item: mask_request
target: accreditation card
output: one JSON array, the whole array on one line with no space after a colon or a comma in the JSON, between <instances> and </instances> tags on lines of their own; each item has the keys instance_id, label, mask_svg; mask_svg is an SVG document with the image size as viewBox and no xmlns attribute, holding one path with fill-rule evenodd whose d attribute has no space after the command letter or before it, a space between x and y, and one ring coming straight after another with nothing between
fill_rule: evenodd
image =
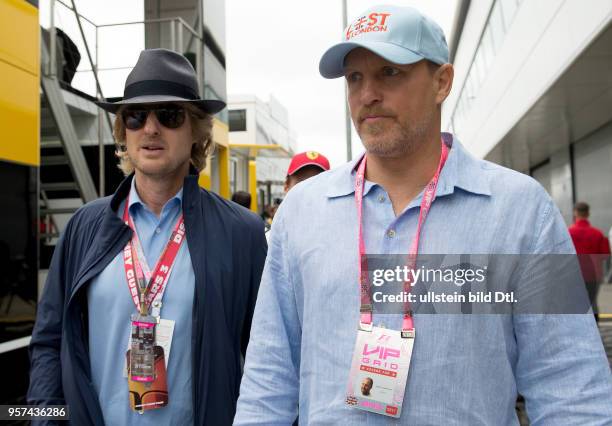
<instances>
[{"instance_id":1,"label":"accreditation card","mask_svg":"<svg viewBox=\"0 0 612 426\"><path fill-rule=\"evenodd\" d=\"M414 342L414 331L406 332L402 338L402 332L379 327L372 327L371 332L359 329L352 361L347 390L346 403L356 408L396 418L400 417Z\"/></svg>"}]
</instances>

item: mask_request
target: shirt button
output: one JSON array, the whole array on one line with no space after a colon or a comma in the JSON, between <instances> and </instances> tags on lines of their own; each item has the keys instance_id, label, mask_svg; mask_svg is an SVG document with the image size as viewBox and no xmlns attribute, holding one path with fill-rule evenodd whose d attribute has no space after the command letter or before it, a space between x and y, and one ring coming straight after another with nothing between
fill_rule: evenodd
<instances>
[{"instance_id":1,"label":"shirt button","mask_svg":"<svg viewBox=\"0 0 612 426\"><path fill-rule=\"evenodd\" d=\"M395 230L391 229L387 231L387 236L390 238L394 238L396 234Z\"/></svg>"},{"instance_id":2,"label":"shirt button","mask_svg":"<svg viewBox=\"0 0 612 426\"><path fill-rule=\"evenodd\" d=\"M383 195L379 195L378 200L380 203L384 203L386 201L386 197Z\"/></svg>"},{"instance_id":3,"label":"shirt button","mask_svg":"<svg viewBox=\"0 0 612 426\"><path fill-rule=\"evenodd\" d=\"M158 234L162 231L161 230L159 227L155 229L155 233Z\"/></svg>"}]
</instances>

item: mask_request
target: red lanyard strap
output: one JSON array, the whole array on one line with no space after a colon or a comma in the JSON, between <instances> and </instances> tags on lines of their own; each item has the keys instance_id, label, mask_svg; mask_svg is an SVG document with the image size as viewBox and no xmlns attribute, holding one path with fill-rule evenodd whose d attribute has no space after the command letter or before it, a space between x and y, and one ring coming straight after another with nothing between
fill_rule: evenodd
<instances>
[{"instance_id":1,"label":"red lanyard strap","mask_svg":"<svg viewBox=\"0 0 612 426\"><path fill-rule=\"evenodd\" d=\"M164 290L170 274L171 269L185 236L185 229L183 215L181 214L177 221L167 244L157 262L155 267L148 280L144 273L138 257L136 247L140 247L140 244L135 226L128 211L129 203L129 196L126 202L123 217L124 222L133 230L133 234L132 239L128 242L123 251L124 257L124 264L128 287L132 298L137 309L143 314L148 313L150 306L157 295Z\"/></svg>"},{"instance_id":2,"label":"red lanyard strap","mask_svg":"<svg viewBox=\"0 0 612 426\"><path fill-rule=\"evenodd\" d=\"M363 236L363 197L367 156L364 156L358 167L355 182L355 198L357 209L359 228L358 232L359 242L359 272L361 301L360 312L360 324L363 329L370 330L372 326L372 311L371 286L368 276L367 257L365 253L365 244ZM415 269L421 231L435 197L440 174L449 154L449 147L442 140L442 149L439 163L435 174L424 190L423 197L421 203L416 233L409 250L408 257L408 268ZM410 303L407 297L404 306L404 316L402 326L402 336L406 337L413 333L414 327ZM411 277L403 283L406 294L411 291Z\"/></svg>"}]
</instances>

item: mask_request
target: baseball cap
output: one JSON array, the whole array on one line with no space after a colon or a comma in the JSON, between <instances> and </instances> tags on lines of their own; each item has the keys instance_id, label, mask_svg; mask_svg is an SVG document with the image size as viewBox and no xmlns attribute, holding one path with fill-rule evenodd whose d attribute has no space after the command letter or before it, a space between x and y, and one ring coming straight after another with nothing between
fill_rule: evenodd
<instances>
[{"instance_id":1,"label":"baseball cap","mask_svg":"<svg viewBox=\"0 0 612 426\"><path fill-rule=\"evenodd\" d=\"M325 52L320 60L319 69L321 75L326 78L336 78L344 75L344 61L347 54L355 48L362 47L380 56L390 62L398 64L410 64L425 59L440 65L448 62L449 58L448 46L443 32L438 24L414 8L388 5L378 5L370 8L363 12L345 29L342 42L334 45Z\"/></svg>"},{"instance_id":2,"label":"baseball cap","mask_svg":"<svg viewBox=\"0 0 612 426\"><path fill-rule=\"evenodd\" d=\"M316 166L320 168L324 171L330 170L330 165L328 159L323 155L315 151L307 151L295 155L292 159L289 166L287 173L288 176L292 175L302 168L306 166Z\"/></svg>"}]
</instances>

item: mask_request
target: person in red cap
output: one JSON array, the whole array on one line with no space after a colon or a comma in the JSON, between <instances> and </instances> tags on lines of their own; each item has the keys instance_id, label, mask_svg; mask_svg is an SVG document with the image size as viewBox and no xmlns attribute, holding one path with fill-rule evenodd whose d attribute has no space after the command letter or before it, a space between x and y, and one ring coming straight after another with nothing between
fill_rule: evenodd
<instances>
[{"instance_id":1,"label":"person in red cap","mask_svg":"<svg viewBox=\"0 0 612 426\"><path fill-rule=\"evenodd\" d=\"M286 181L284 187L285 194L289 192L294 186L301 182L330 169L329 160L323 155L315 151L306 151L293 156L287 171ZM266 239L268 239L271 225L277 206L266 206L264 213L264 221L266 224Z\"/></svg>"},{"instance_id":2,"label":"person in red cap","mask_svg":"<svg viewBox=\"0 0 612 426\"><path fill-rule=\"evenodd\" d=\"M292 159L288 169L284 189L286 194L294 185L330 169L329 160L323 155L315 151L307 151L295 155Z\"/></svg>"}]
</instances>

